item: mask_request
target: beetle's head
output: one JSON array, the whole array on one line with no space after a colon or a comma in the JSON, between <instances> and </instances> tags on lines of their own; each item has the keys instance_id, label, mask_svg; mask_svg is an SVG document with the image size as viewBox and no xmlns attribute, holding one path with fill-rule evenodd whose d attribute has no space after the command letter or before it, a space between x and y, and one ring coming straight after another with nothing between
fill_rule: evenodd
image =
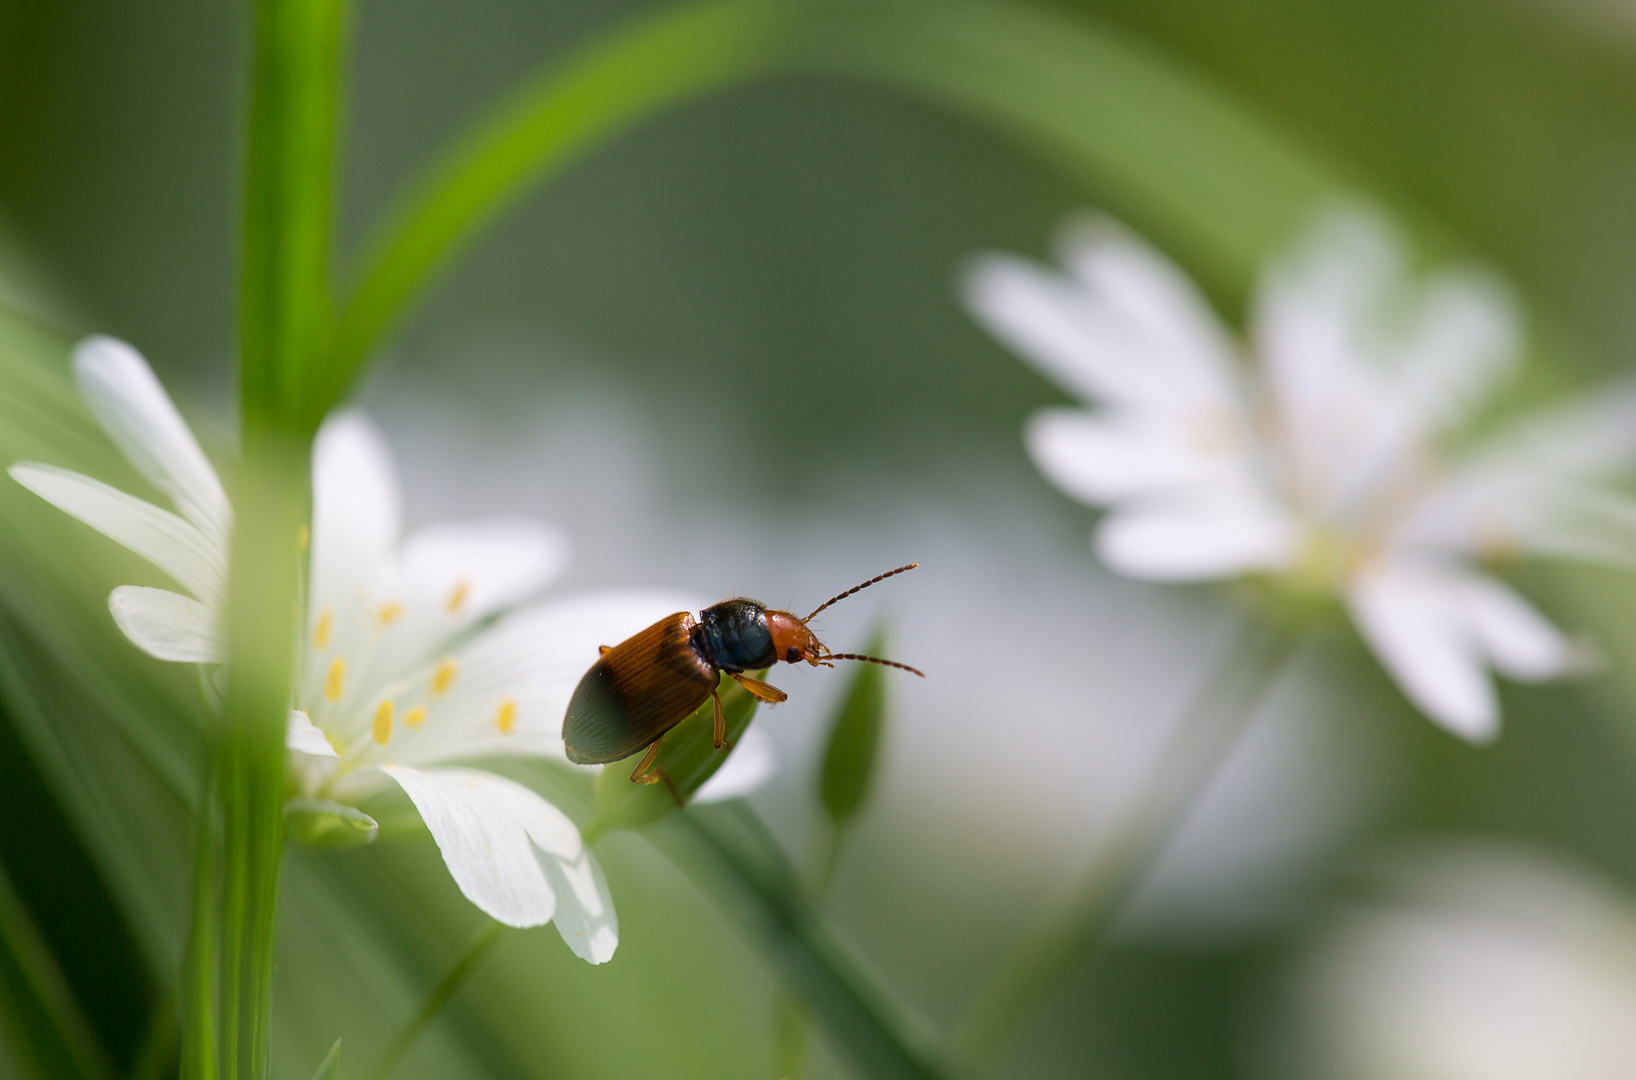
<instances>
[{"instance_id":1,"label":"beetle's head","mask_svg":"<svg viewBox=\"0 0 1636 1080\"><path fill-rule=\"evenodd\" d=\"M815 666L821 663L829 652L809 629L804 621L788 612L769 610L765 614L778 660L794 664L803 661Z\"/></svg>"}]
</instances>

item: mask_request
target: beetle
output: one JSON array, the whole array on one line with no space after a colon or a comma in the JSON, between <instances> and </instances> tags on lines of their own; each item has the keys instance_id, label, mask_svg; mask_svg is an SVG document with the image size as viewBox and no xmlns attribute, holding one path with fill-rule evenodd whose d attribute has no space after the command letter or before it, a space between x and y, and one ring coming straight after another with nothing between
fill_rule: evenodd
<instances>
[{"instance_id":1,"label":"beetle","mask_svg":"<svg viewBox=\"0 0 1636 1080\"><path fill-rule=\"evenodd\" d=\"M690 612L673 613L613 647L602 646L600 658L582 676L567 706L562 733L568 759L581 765L618 761L646 747L647 751L631 774L632 782L653 783L661 778L661 771L651 769L663 735L710 698L714 703L714 747L720 749L726 742L726 726L718 689L720 672L725 672L761 702L778 703L787 699L785 692L744 672L768 668L778 661L833 667L836 660L853 660L890 666L923 677L923 673L902 663L858 654L830 652L807 627L811 619L830 606L874 584L917 567L916 562L879 575L828 600L803 619L741 596L704 608L696 618Z\"/></svg>"}]
</instances>

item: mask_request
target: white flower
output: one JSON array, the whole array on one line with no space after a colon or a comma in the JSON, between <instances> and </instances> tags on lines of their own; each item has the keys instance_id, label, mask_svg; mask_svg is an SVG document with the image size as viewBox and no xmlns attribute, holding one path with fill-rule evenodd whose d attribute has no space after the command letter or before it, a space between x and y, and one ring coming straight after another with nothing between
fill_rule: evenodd
<instances>
[{"instance_id":1,"label":"white flower","mask_svg":"<svg viewBox=\"0 0 1636 1080\"><path fill-rule=\"evenodd\" d=\"M1387 224L1360 211L1333 212L1262 280L1251 313L1254 363L1244 362L1230 333L1186 276L1164 256L1109 221L1078 223L1062 239L1063 273L1004 255L981 258L968 278L967 303L989 330L1094 409L1045 409L1027 425L1026 443L1038 467L1071 497L1109 508L1096 533L1096 548L1108 566L1133 577L1184 582L1258 573L1340 596L1368 644L1413 703L1445 728L1478 742L1498 733L1498 706L1486 667L1522 681L1563 675L1580 662L1581 652L1516 593L1475 567L1480 559L1529 554L1631 564L1636 505L1602 485L1636 462L1636 394L1628 387L1514 424L1461 454L1444 445L1515 365L1518 329L1512 301L1498 285L1475 273L1444 272L1414 283Z\"/></svg>"},{"instance_id":2,"label":"white flower","mask_svg":"<svg viewBox=\"0 0 1636 1080\"><path fill-rule=\"evenodd\" d=\"M399 490L387 449L372 425L358 413L342 413L327 420L315 441L310 575L289 739L292 777L306 796L351 804L396 782L420 812L459 887L472 902L499 921L521 928L553 921L572 950L594 964L610 958L617 943L617 919L600 869L569 818L537 794L506 778L451 763L495 755L563 756L560 728L568 697L602 644L615 643L669 613L701 606L693 596L659 591L609 591L517 608L567 562L568 543L556 530L534 521L507 520L432 526L402 537ZM122 342L94 336L76 348L74 367L81 395L125 455L177 508L175 514L86 477L44 464L18 463L8 471L19 483L156 564L188 592L122 585L109 598L120 630L139 648L163 660L218 664L224 657L219 626L232 522L231 507L208 460L141 356ZM732 757L709 785L718 798L743 794L771 772L763 735Z\"/></svg>"},{"instance_id":3,"label":"white flower","mask_svg":"<svg viewBox=\"0 0 1636 1080\"><path fill-rule=\"evenodd\" d=\"M1441 843L1398 855L1371 884L1366 900L1349 905L1328 921L1299 966L1289 992L1288 1028L1273 1037L1286 1075L1344 1080L1396 1080L1407 1077L1443 1080L1625 1080L1636 1075L1636 906L1607 883L1537 854L1495 845Z\"/></svg>"}]
</instances>

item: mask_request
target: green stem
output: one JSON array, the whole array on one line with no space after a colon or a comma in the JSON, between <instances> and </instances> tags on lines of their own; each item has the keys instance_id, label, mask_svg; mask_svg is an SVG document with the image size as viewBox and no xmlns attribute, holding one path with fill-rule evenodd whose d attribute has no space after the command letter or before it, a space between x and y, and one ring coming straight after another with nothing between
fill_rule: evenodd
<instances>
[{"instance_id":1,"label":"green stem","mask_svg":"<svg viewBox=\"0 0 1636 1080\"><path fill-rule=\"evenodd\" d=\"M308 517L308 446L296 437L251 426L245 433L245 461L239 478L228 614L229 662L221 738L223 883L221 909L221 1044L224 1076L257 1079L266 1075L276 906L283 837L285 732L289 713L297 616L296 570L299 532Z\"/></svg>"},{"instance_id":2,"label":"green stem","mask_svg":"<svg viewBox=\"0 0 1636 1080\"><path fill-rule=\"evenodd\" d=\"M207 763L193 824L194 832L192 918L183 969L182 1080L215 1080L218 1074L219 1052L217 1024L217 943L218 917L216 891L218 797L214 746L220 725L214 710L206 705Z\"/></svg>"},{"instance_id":3,"label":"green stem","mask_svg":"<svg viewBox=\"0 0 1636 1080\"><path fill-rule=\"evenodd\" d=\"M419 1009L383 1054L375 1069L370 1074L370 1080L387 1080L424 1032L437 1017L477 964L498 941L506 926L492 920L478 935L467 950L433 988Z\"/></svg>"},{"instance_id":4,"label":"green stem","mask_svg":"<svg viewBox=\"0 0 1636 1080\"><path fill-rule=\"evenodd\" d=\"M806 1076L810 1045L811 1011L795 994L785 991L780 995L775 1018L775 1060L774 1075L777 1080L799 1080ZM820 905L827 901L838 869L846 831L844 825L827 817L807 855L805 876L814 900Z\"/></svg>"},{"instance_id":5,"label":"green stem","mask_svg":"<svg viewBox=\"0 0 1636 1080\"><path fill-rule=\"evenodd\" d=\"M772 961L791 990L800 996L860 1074L878 1080L931 1080L952 1075L936 1054L928 1034L917 1030L831 934L801 886L796 873L752 810L740 801L676 813L654 832L674 841L684 856L678 863L708 887L746 908L747 922L763 936Z\"/></svg>"},{"instance_id":6,"label":"green stem","mask_svg":"<svg viewBox=\"0 0 1636 1080\"><path fill-rule=\"evenodd\" d=\"M299 615L299 536L309 517L309 450L314 427L309 398L322 357L328 311L333 161L345 8L341 0L257 0L244 217L239 347L243 461L233 487L235 516L227 599L228 678L216 758L221 820L219 1019L221 1073L229 1080L261 1080L268 1068L273 949L282 843L284 736L290 705Z\"/></svg>"},{"instance_id":7,"label":"green stem","mask_svg":"<svg viewBox=\"0 0 1636 1080\"><path fill-rule=\"evenodd\" d=\"M1098 942L1228 756L1291 651L1295 640L1282 630L1253 627L1239 636L1187 709L1156 759L1156 766L1117 828L1054 892L975 999L955 1037L954 1046L963 1061L983 1071L990 1070L1036 1008Z\"/></svg>"}]
</instances>

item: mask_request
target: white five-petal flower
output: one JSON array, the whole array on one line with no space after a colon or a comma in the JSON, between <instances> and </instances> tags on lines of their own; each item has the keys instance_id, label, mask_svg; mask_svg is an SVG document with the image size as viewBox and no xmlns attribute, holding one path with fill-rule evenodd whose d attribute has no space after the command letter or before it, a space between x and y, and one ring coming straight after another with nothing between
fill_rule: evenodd
<instances>
[{"instance_id":1,"label":"white five-petal flower","mask_svg":"<svg viewBox=\"0 0 1636 1080\"><path fill-rule=\"evenodd\" d=\"M1174 582L1260 574L1339 595L1368 644L1410 699L1443 727L1474 741L1495 736L1499 711L1487 667L1521 681L1549 679L1572 670L1581 652L1515 592L1475 566L1483 558L1533 554L1630 565L1636 555L1636 505L1605 485L1636 463L1636 393L1629 386L1524 420L1460 454L1445 445L1516 365L1518 320L1509 294L1481 273L1448 271L1412 281L1398 239L1384 222L1361 210L1327 213L1298 247L1266 273L1252 307L1252 363L1190 280L1163 255L1107 219L1076 223L1062 236L1062 272L1002 254L980 258L967 279L967 304L986 327L1063 387L1094 407L1045 409L1027 424L1026 443L1040 470L1069 496L1109 509L1096 532L1096 550L1111 568L1134 577Z\"/></svg>"},{"instance_id":2,"label":"white five-petal flower","mask_svg":"<svg viewBox=\"0 0 1636 1080\"><path fill-rule=\"evenodd\" d=\"M512 519L426 527L403 538L397 481L383 440L362 414L342 412L324 423L314 446L313 519L305 625L288 739L293 776L305 795L352 804L394 782L421 813L458 886L472 902L502 923L522 927L553 921L572 950L593 964L609 960L617 944L617 919L600 869L569 818L539 795L507 778L450 763L495 755L564 756L559 730L567 699L601 644L617 642L669 613L701 607L697 597L666 591L607 591L519 607L565 565L569 545L557 530L535 521ZM18 462L8 470L19 483L152 562L188 592L122 585L109 596L112 614L127 638L152 656L171 661L218 663L224 658L219 625L233 515L215 471L141 355L122 342L94 336L77 347L73 366L83 399L132 464L174 504L175 514L87 477L48 465ZM706 800L744 795L771 772L766 736L752 727L734 755L699 794Z\"/></svg>"}]
</instances>

